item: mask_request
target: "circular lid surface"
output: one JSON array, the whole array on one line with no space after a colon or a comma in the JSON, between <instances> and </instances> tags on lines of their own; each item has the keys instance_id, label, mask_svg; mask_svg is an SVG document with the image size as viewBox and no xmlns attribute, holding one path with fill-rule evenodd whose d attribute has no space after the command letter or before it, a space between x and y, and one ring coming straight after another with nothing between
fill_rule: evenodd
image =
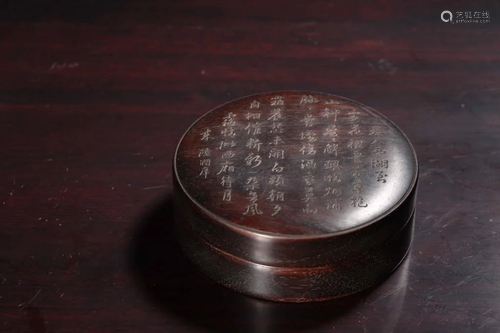
<instances>
[{"instance_id":1,"label":"circular lid surface","mask_svg":"<svg viewBox=\"0 0 500 333\"><path fill-rule=\"evenodd\" d=\"M174 161L174 172L183 191L201 209L221 221L258 232L285 235L315 235L336 233L359 227L384 217L402 203L416 183L418 167L414 150L405 135L389 120L375 111L359 103L334 95L312 92L292 91L260 94L239 99L220 106L198 119L185 134L178 147Z\"/></svg>"}]
</instances>

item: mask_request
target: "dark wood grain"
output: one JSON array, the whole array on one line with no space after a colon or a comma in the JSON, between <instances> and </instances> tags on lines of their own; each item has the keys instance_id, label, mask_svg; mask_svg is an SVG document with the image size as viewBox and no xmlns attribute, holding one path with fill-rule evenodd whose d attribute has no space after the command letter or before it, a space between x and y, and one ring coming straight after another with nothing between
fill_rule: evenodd
<instances>
[{"instance_id":1,"label":"dark wood grain","mask_svg":"<svg viewBox=\"0 0 500 333\"><path fill-rule=\"evenodd\" d=\"M389 276L408 254L413 233L418 167L414 149L397 127L377 112L357 103L335 95L301 91L281 91L244 97L225 104L211 111L196 121L183 136L176 150L173 165L173 189L175 220L180 242L188 257L211 279L245 294L275 301L306 302L325 300L352 294L373 286Z\"/></svg>"},{"instance_id":2,"label":"dark wood grain","mask_svg":"<svg viewBox=\"0 0 500 333\"><path fill-rule=\"evenodd\" d=\"M292 332L498 332L500 328L500 242L500 145L499 7L494 1L403 2L397 1L348 2L315 0L293 4L288 1L83 1L20 1L2 2L0 13L0 244L0 330L6 332ZM171 235L171 160L175 145L189 125L208 110L231 99L255 93L280 89L296 89L328 92L352 98L381 111L402 128L416 148L421 169L414 241L410 259L388 281L364 294L338 301L306 305L276 304L247 298L213 284L195 271L181 255ZM490 24L446 24L439 19L444 9L452 11L490 11Z\"/></svg>"}]
</instances>

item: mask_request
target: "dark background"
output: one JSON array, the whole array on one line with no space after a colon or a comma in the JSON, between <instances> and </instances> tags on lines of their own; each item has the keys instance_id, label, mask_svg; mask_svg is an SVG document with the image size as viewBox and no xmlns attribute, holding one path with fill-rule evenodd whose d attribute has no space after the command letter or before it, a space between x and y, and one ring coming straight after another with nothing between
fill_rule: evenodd
<instances>
[{"instance_id":1,"label":"dark background","mask_svg":"<svg viewBox=\"0 0 500 333\"><path fill-rule=\"evenodd\" d=\"M500 240L500 12L496 1L341 1L154 1L31 1L0 1L0 331L5 332L402 332L500 332ZM420 182L414 243L409 259L387 282L362 294L335 301L312 304L283 304L256 300L219 287L204 278L182 257L171 234L171 159L178 140L193 120L221 103L253 93L286 89L307 89L343 95L376 108L398 124L413 142L420 161ZM454 24L441 22L441 11L489 11L490 24Z\"/></svg>"}]
</instances>

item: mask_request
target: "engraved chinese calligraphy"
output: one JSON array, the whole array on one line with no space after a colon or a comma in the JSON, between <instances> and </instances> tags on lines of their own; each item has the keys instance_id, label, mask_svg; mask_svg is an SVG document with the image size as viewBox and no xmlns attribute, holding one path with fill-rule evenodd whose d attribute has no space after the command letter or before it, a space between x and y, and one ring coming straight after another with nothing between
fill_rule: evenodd
<instances>
[{"instance_id":1,"label":"engraved chinese calligraphy","mask_svg":"<svg viewBox=\"0 0 500 333\"><path fill-rule=\"evenodd\" d=\"M209 206L214 213L242 225L263 230L271 230L272 226L294 223L299 227L334 231L349 228L363 223L381 214L395 204L405 195L404 185L410 186L416 166L399 157L415 154L404 136L392 123L372 110L355 102L327 94L313 93L288 92L256 95L227 104L202 117L186 134L184 140L189 143L189 148L180 149L176 157L183 162L178 172L195 199ZM403 179L406 183L402 185L398 183L397 179ZM211 191L197 190L209 186Z\"/></svg>"}]
</instances>

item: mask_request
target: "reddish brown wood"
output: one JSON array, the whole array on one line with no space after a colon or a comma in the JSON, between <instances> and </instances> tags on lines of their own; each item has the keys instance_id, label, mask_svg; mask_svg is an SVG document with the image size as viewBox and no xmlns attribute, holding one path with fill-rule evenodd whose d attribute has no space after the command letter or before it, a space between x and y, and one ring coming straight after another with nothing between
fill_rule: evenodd
<instances>
[{"instance_id":1,"label":"reddish brown wood","mask_svg":"<svg viewBox=\"0 0 500 333\"><path fill-rule=\"evenodd\" d=\"M383 115L359 103L335 95L305 91L280 91L249 96L229 102L209 112L194 123L183 136L174 155L173 170L175 219L182 245L190 259L210 278L228 287L249 295L271 300L294 302L306 302L330 299L355 293L374 285L389 276L408 253L413 229L418 169L415 152L405 135Z\"/></svg>"},{"instance_id":2,"label":"reddish brown wood","mask_svg":"<svg viewBox=\"0 0 500 333\"><path fill-rule=\"evenodd\" d=\"M309 1L290 5L289 1L242 2L174 1L56 1L32 2L27 0L4 3L0 12L0 152L0 330L4 332L245 332L305 331L310 332L496 332L500 329L499 290L500 147L498 78L499 46L498 8L496 2L414 2L393 1L353 2ZM175 145L186 128L207 110L233 98L276 89L300 89L330 92L360 101L381 111L402 128L417 149L421 170L414 242L410 258L387 282L359 296L337 302L292 306L253 300L210 283L184 260L171 237L171 161ZM441 11L490 11L491 24L446 24L439 19Z\"/></svg>"}]
</instances>

